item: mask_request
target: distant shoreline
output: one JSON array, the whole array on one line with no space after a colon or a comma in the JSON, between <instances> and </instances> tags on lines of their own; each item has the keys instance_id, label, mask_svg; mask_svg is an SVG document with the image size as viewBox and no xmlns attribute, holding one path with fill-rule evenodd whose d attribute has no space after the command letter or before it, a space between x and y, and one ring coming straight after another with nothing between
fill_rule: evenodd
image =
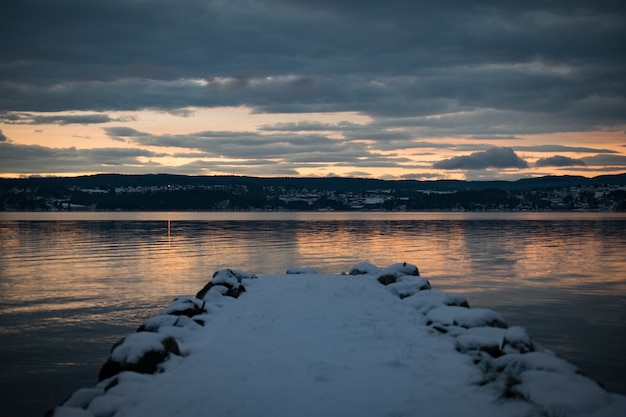
<instances>
[{"instance_id":1,"label":"distant shoreline","mask_svg":"<svg viewBox=\"0 0 626 417\"><path fill-rule=\"evenodd\" d=\"M544 177L513 181L397 181L350 178L265 178L243 177L197 177L166 175L127 176L123 175L99 175L71 178L0 179L0 211L227 211L236 212L267 211L316 211L453 212L457 211L478 212L521 212L568 211L613 212L626 211L626 174L591 178L581 177Z\"/></svg>"}]
</instances>

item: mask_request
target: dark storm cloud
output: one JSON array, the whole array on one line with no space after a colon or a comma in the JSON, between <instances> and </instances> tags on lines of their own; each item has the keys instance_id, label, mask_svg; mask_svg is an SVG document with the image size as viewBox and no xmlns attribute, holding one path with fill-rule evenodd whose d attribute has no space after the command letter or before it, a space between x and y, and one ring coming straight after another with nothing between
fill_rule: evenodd
<instances>
[{"instance_id":1,"label":"dark storm cloud","mask_svg":"<svg viewBox=\"0 0 626 417\"><path fill-rule=\"evenodd\" d=\"M626 167L626 157L619 155L594 155L596 156L585 157L581 159L589 166L617 167Z\"/></svg>"},{"instance_id":2,"label":"dark storm cloud","mask_svg":"<svg viewBox=\"0 0 626 417\"><path fill-rule=\"evenodd\" d=\"M120 121L125 121L132 120L129 118L112 118L105 114L96 113L75 115L60 114L54 115L44 115L27 113L5 112L0 114L0 121L3 121L9 124L30 124L34 125L43 124L56 124L60 125L81 124L99 124Z\"/></svg>"},{"instance_id":3,"label":"dark storm cloud","mask_svg":"<svg viewBox=\"0 0 626 417\"><path fill-rule=\"evenodd\" d=\"M496 147L480 152L476 152L466 156L455 157L437 162L433 164L433 168L440 169L480 170L491 168L528 168L528 163L517 155L511 148L505 147Z\"/></svg>"},{"instance_id":4,"label":"dark storm cloud","mask_svg":"<svg viewBox=\"0 0 626 417\"><path fill-rule=\"evenodd\" d=\"M518 134L514 120L533 120L532 115L545 115L522 127L540 132L560 131L571 124L583 129L624 124L626 111L625 61L626 45L625 5L611 1L502 2L493 0L425 2L394 0L384 2L332 0L288 1L254 0L210 1L202 0L153 1L5 0L0 15L0 38L12 40L0 44L0 111L106 110L155 108L173 110L191 106L249 106L268 112L358 111L382 118L399 115L420 116L498 109L510 122L497 129L466 121L475 134ZM449 131L462 132L462 121L448 118L458 130L448 127ZM427 125L435 131L443 127L434 122ZM468 117L481 119L479 112Z\"/></svg>"},{"instance_id":5,"label":"dark storm cloud","mask_svg":"<svg viewBox=\"0 0 626 417\"><path fill-rule=\"evenodd\" d=\"M596 124L589 124L589 120L583 117L570 115L565 111L549 113L545 112L541 113L533 111L519 111L496 109L475 108L470 110L445 113L437 115L422 115L414 116L377 118L371 127L392 129L403 128L414 137L421 138L428 138L462 136L470 139L485 140L521 140L520 135L587 131L599 128Z\"/></svg>"},{"instance_id":6,"label":"dark storm cloud","mask_svg":"<svg viewBox=\"0 0 626 417\"><path fill-rule=\"evenodd\" d=\"M110 137L114 138L127 137L144 136L148 136L148 133L141 132L131 128L125 127L105 127L104 130L106 134Z\"/></svg>"},{"instance_id":7,"label":"dark storm cloud","mask_svg":"<svg viewBox=\"0 0 626 417\"><path fill-rule=\"evenodd\" d=\"M576 147L560 145L539 145L537 146L514 146L513 149L517 151L541 152L545 152L549 153L558 152L587 153L618 153L612 150L599 148L580 147Z\"/></svg>"},{"instance_id":8,"label":"dark storm cloud","mask_svg":"<svg viewBox=\"0 0 626 417\"><path fill-rule=\"evenodd\" d=\"M563 156L559 155L549 157L543 158L538 159L535 163L535 167L560 167L583 166L588 165L581 159L576 159Z\"/></svg>"},{"instance_id":9,"label":"dark storm cloud","mask_svg":"<svg viewBox=\"0 0 626 417\"><path fill-rule=\"evenodd\" d=\"M198 158L223 158L235 160L251 160L270 161L273 165L280 161L294 169L328 164L342 166L395 167L412 161L394 155L384 156L378 154L365 144L338 139L334 139L318 134L273 133L261 134L250 132L232 132L210 131L181 135L152 135L124 127L104 128L109 136L115 139L122 139L134 145L164 147L175 147L197 152L184 153L185 157Z\"/></svg>"},{"instance_id":10,"label":"dark storm cloud","mask_svg":"<svg viewBox=\"0 0 626 417\"><path fill-rule=\"evenodd\" d=\"M330 123L310 122L304 121L302 122L279 123L268 125L263 125L259 127L259 130L264 131L291 131L295 132L304 131L342 131L361 126L357 124L345 121L334 123Z\"/></svg>"},{"instance_id":11,"label":"dark storm cloud","mask_svg":"<svg viewBox=\"0 0 626 417\"><path fill-rule=\"evenodd\" d=\"M185 149L201 150L211 155L233 158L255 158L274 157L278 158L296 152L309 152L325 149L331 152L347 145L340 141L333 140L321 135L303 135L275 133L277 134L262 135L252 132L210 131L176 135L167 134L161 135L153 135L125 127L113 127L103 129L112 138L123 138L137 145L164 147L175 147Z\"/></svg>"},{"instance_id":12,"label":"dark storm cloud","mask_svg":"<svg viewBox=\"0 0 626 417\"><path fill-rule=\"evenodd\" d=\"M125 172L133 171L134 167L145 165L136 158L143 157L157 157L165 155L143 150L119 148L83 149L69 148L53 148L36 145L22 145L0 142L0 166L9 172L22 173L32 173L32 166L38 167L45 173L62 173L70 171L97 172L118 172L123 165Z\"/></svg>"}]
</instances>

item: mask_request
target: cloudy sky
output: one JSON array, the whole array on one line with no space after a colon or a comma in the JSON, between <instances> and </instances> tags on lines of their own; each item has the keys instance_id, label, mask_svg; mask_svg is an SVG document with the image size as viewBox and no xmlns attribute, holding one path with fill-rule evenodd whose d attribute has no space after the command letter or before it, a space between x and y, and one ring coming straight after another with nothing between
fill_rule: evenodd
<instances>
[{"instance_id":1,"label":"cloudy sky","mask_svg":"<svg viewBox=\"0 0 626 417\"><path fill-rule=\"evenodd\" d=\"M624 1L532 0L510 2L505 0L383 0L2 0L0 12L0 176L77 175L96 173L174 173L198 175L228 174L262 176L350 176L398 179L513 179L550 174L596 175L626 172L626 12Z\"/></svg>"}]
</instances>

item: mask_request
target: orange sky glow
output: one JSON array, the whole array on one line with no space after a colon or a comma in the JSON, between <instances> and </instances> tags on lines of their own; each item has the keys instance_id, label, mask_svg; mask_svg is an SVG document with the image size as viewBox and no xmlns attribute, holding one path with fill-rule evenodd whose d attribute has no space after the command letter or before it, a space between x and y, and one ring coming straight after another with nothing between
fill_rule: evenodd
<instances>
[{"instance_id":1,"label":"orange sky glow","mask_svg":"<svg viewBox=\"0 0 626 417\"><path fill-rule=\"evenodd\" d=\"M70 148L85 150L116 148L141 148L160 155L137 157L135 165L146 173L176 173L178 168L198 161L219 162L220 168L199 169L191 175L235 175L254 155L237 158L208 155L203 150L190 147L138 144L127 138L112 137L105 129L122 126L156 137L194 135L201 132L229 132L241 134L252 133L261 136L269 134L263 127L274 126L272 133L280 130L281 126L287 126L292 136L290 140L298 140L298 135L319 134L340 142L346 140L341 129L324 130L323 126L346 126L347 130L356 127L366 129L373 121L372 117L354 112L318 113L307 114L293 113L272 114L256 113L252 109L243 107L189 108L182 114L153 111L114 112L106 113L113 121L95 124L23 123L0 123L0 130L15 145L40 146L60 150ZM486 179L493 177L516 179L522 177L549 175L582 175L590 177L610 173L626 172L626 168L602 164L571 167L534 167L535 161L546 156L544 152L523 149L550 144L575 148L584 147L590 151L565 149L558 154L570 158L593 157L595 148L611 151L613 156L626 158L624 130L589 131L526 135L508 139L479 139L468 137L416 137L396 149L378 148L376 142L365 137L361 140L352 139L366 147L373 154L382 155L392 162L385 166L358 166L330 162L309 163L295 169L298 176L353 176L394 179L411 177L458 179L472 179L472 175L464 170L447 170L443 172L431 169L436 161L472 154L465 145L478 142L484 147L522 147L516 153L530 164L526 169L502 169L480 173ZM88 175L109 171L105 168L95 166L91 169L46 172L44 168L33 167L29 172L13 171L0 166L0 177L20 177L25 175L62 176ZM297 130L298 123L319 124L321 130ZM83 112L62 112L57 116L80 116ZM283 162L278 154L273 160L278 166ZM122 174L128 169L124 166L115 166ZM30 113L30 117L47 116L43 113ZM437 147L438 143L446 144L450 147ZM386 130L404 132L402 128ZM423 143L433 143L432 148ZM411 148L411 141L417 144ZM260 176L273 176L269 173Z\"/></svg>"}]
</instances>

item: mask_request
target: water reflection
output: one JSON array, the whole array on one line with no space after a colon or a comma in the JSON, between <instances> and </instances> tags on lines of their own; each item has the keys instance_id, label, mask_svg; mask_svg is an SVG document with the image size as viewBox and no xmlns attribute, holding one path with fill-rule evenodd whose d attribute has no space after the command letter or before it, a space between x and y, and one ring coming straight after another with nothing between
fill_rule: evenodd
<instances>
[{"instance_id":1,"label":"water reflection","mask_svg":"<svg viewBox=\"0 0 626 417\"><path fill-rule=\"evenodd\" d=\"M218 222L169 221L165 222L2 222L2 277L3 303L41 303L42 294L52 299L68 296L75 301L106 291L114 291L118 297L134 300L137 294L124 289L151 283L140 291L149 298L169 290L178 292L203 283L217 268L240 267L260 273L276 273L295 265L317 267L321 272L336 273L348 270L354 263L365 260L382 266L404 260L416 263L428 278L447 277L444 285L488 291L501 284L510 287L558 287L574 291L582 287L586 292L592 283L594 292L599 294L625 290L623 272L626 268L624 253L624 222L594 222L392 221L379 222L359 221L300 222L296 221ZM484 284L468 281L469 277L480 277Z\"/></svg>"},{"instance_id":2,"label":"water reflection","mask_svg":"<svg viewBox=\"0 0 626 417\"><path fill-rule=\"evenodd\" d=\"M398 261L415 262L423 273L436 283L468 291L499 291L498 286L509 289L554 288L573 292L590 290L597 294L625 293L624 221L597 222L459 221L329 221L325 222L273 221L241 222L237 221L195 222L168 220L164 222L99 221L95 222L3 222L0 248L2 256L1 274L2 308L25 312L45 303L50 311L66 297L79 307L88 307L102 296L106 298L112 293L120 303L134 303L138 296L146 300L161 300L163 296L185 293L203 284L215 270L227 267L238 267L262 274L281 272L292 266L312 266L322 272L339 273L364 260L383 266Z\"/></svg>"}]
</instances>

